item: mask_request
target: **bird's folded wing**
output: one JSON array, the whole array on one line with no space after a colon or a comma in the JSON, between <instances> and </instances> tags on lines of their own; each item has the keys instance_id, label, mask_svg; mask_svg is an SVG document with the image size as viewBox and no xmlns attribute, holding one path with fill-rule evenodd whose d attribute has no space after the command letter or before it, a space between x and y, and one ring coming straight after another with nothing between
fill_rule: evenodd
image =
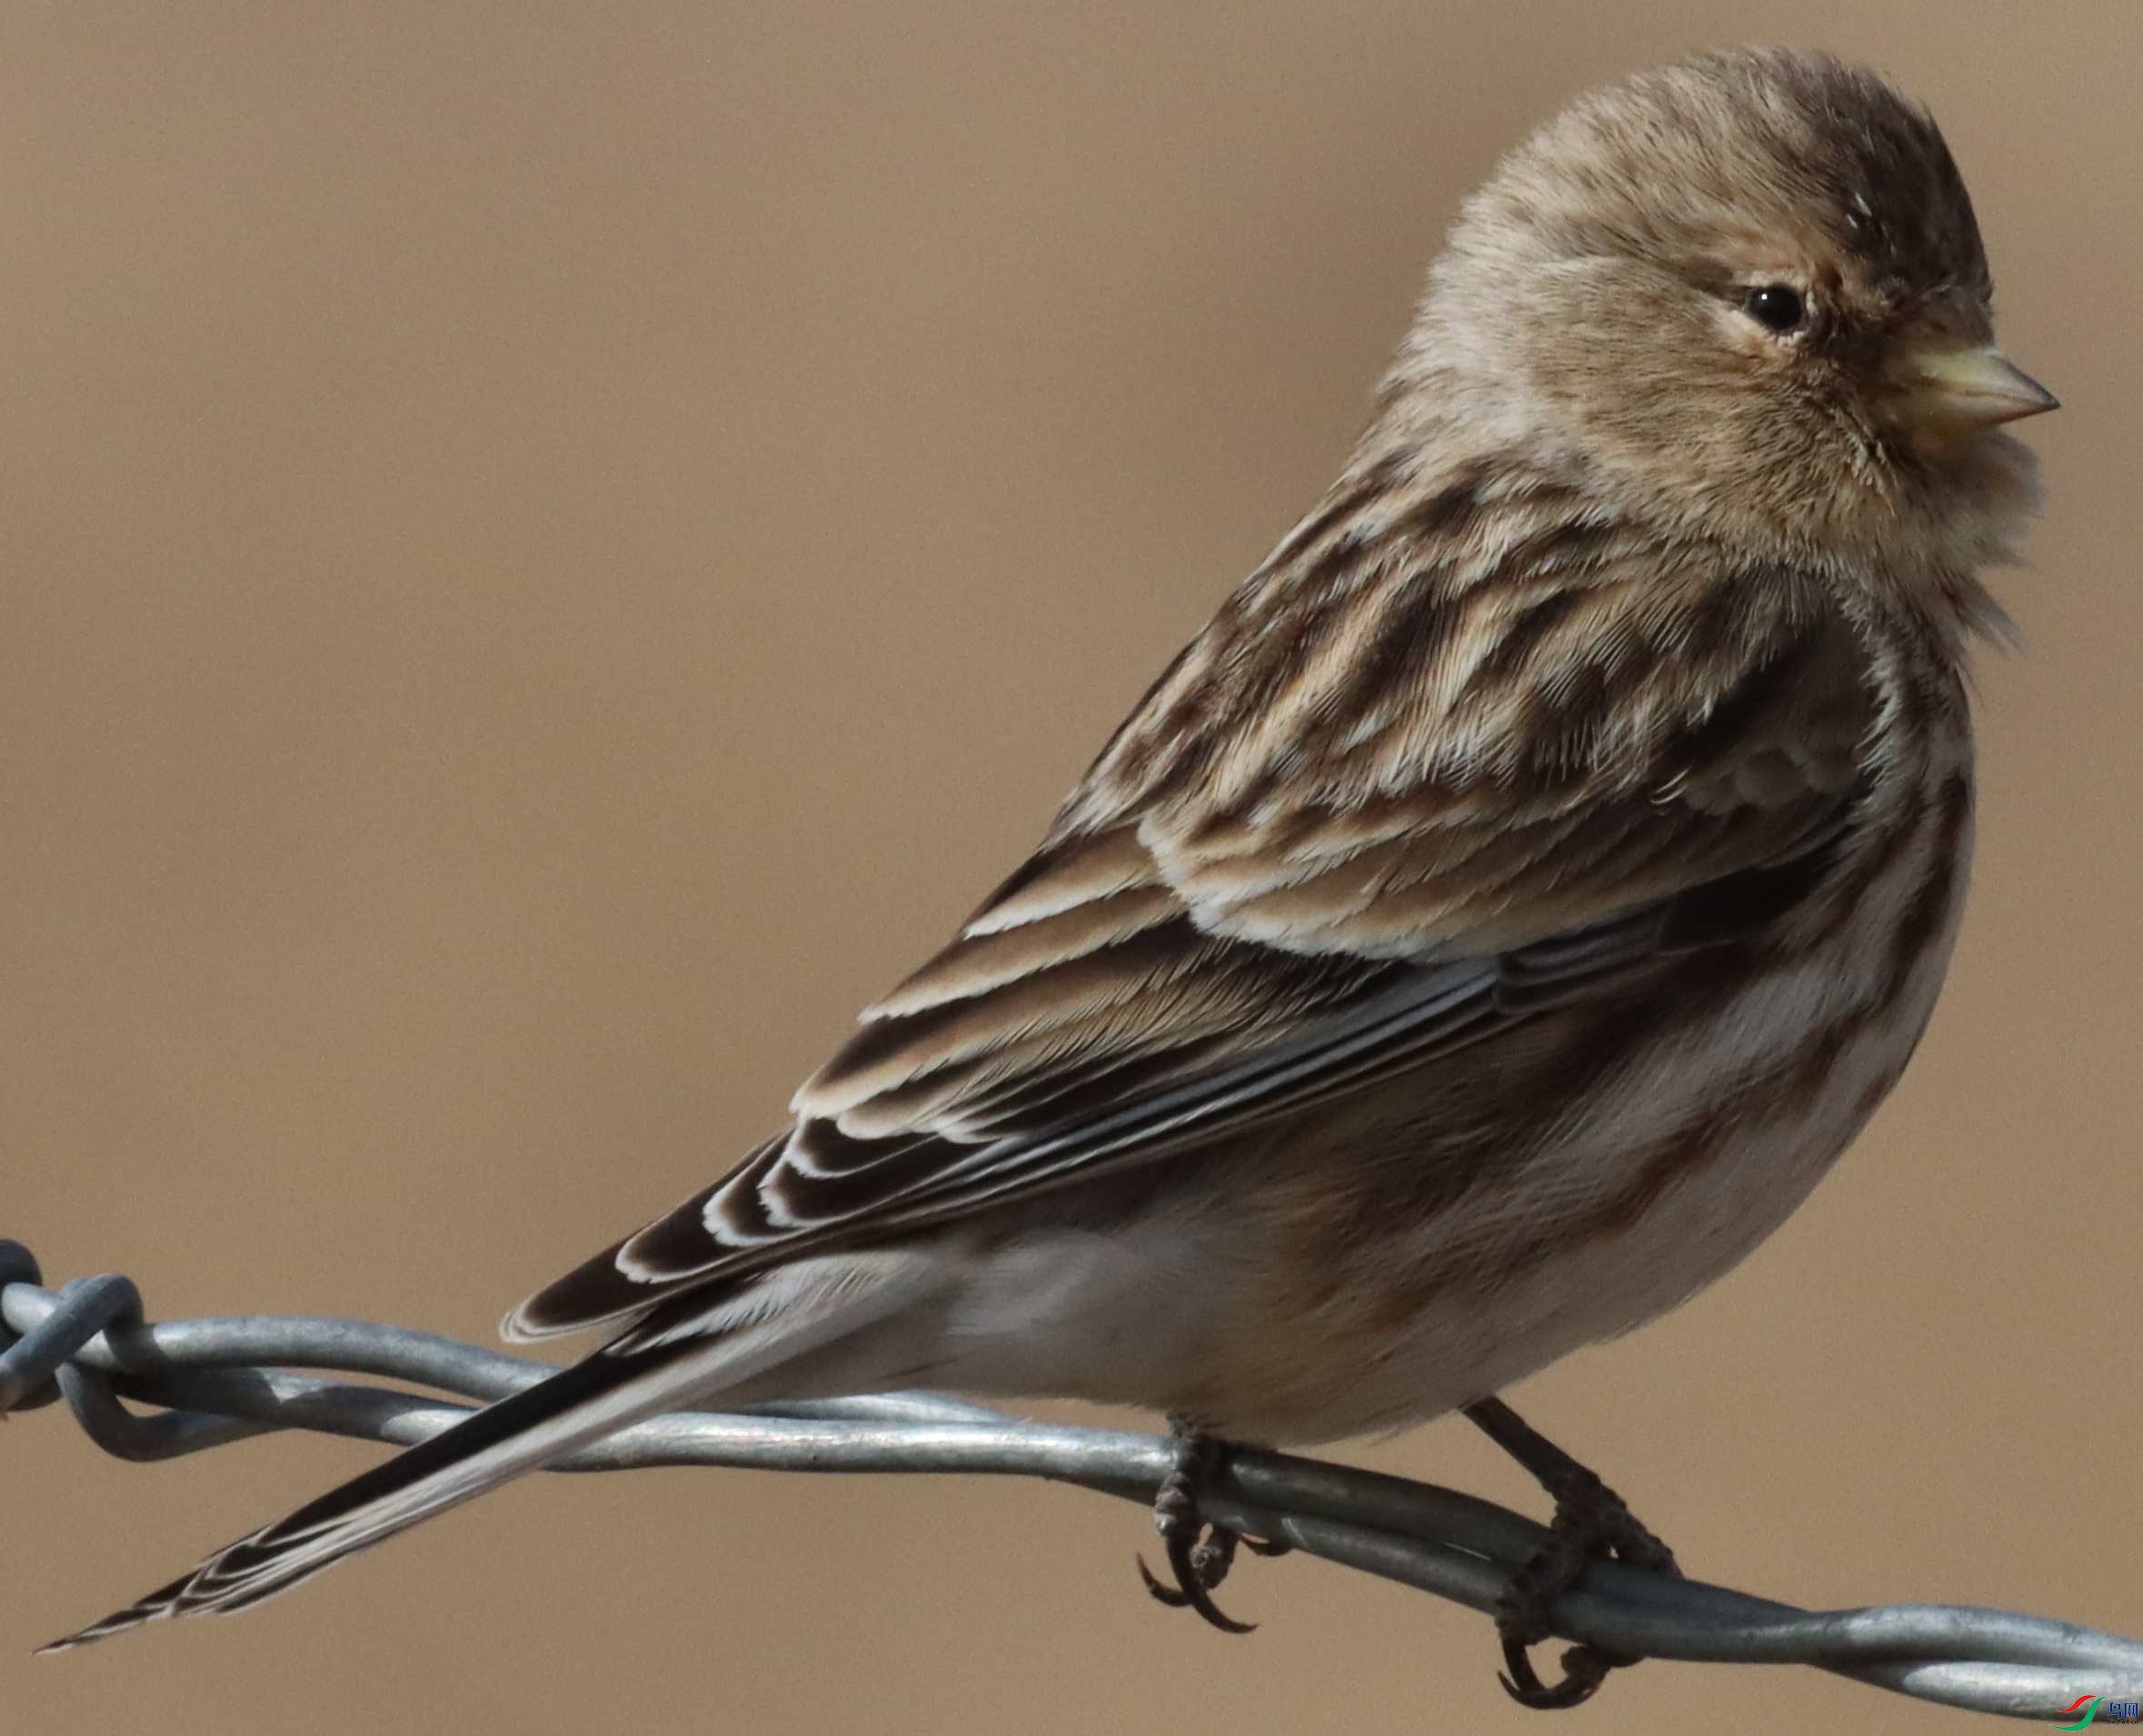
<instances>
[{"instance_id":1,"label":"bird's folded wing","mask_svg":"<svg viewBox=\"0 0 2143 1736\"><path fill-rule=\"evenodd\" d=\"M1091 798L1107 754L1050 843L978 912L953 943L864 1015L861 1031L796 1094L797 1123L704 1192L533 1297L507 1323L521 1337L636 1319L683 1293L751 1275L797 1255L960 1218L1027 1193L1203 1145L1459 1044L1478 1042L1558 1000L1595 992L1666 950L1741 942L1784 917L1834 861L1863 785L1854 751L1866 723L1864 696L1823 634L1787 628L1752 641L1711 692L1660 714L1610 754L1578 751L1547 700L1534 703L1537 756L1515 773L1499 763L1347 804L1286 773L1281 753L1245 802L1203 808L1131 781L1113 811ZM683 1302L618 1342L624 1349L663 1333Z\"/></svg>"}]
</instances>

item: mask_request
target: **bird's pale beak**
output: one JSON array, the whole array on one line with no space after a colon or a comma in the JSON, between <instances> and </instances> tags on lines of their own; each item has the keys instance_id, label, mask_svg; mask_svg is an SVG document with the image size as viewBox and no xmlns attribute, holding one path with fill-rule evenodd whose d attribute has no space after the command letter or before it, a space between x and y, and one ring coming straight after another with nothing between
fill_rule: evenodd
<instances>
[{"instance_id":1,"label":"bird's pale beak","mask_svg":"<svg viewBox=\"0 0 2143 1736\"><path fill-rule=\"evenodd\" d=\"M1928 434L1955 436L2059 408L2058 400L1991 344L1969 347L1943 347L1916 344L1900 357L1904 419Z\"/></svg>"}]
</instances>

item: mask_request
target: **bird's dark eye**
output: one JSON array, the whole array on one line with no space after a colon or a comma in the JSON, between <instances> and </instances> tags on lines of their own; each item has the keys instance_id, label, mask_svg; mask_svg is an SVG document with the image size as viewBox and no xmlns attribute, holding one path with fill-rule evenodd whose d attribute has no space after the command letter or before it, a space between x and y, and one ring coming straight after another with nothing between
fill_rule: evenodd
<instances>
[{"instance_id":1,"label":"bird's dark eye","mask_svg":"<svg viewBox=\"0 0 2143 1736\"><path fill-rule=\"evenodd\" d=\"M1770 284L1750 288L1744 293L1741 304L1744 311L1770 332L1783 335L1799 328L1806 317L1806 304L1801 293L1788 284Z\"/></svg>"}]
</instances>

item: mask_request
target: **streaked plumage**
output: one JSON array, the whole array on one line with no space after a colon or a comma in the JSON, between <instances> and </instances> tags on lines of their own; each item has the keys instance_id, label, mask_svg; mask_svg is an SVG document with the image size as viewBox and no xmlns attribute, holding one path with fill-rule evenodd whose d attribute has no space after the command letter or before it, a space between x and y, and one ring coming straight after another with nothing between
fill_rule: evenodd
<instances>
[{"instance_id":1,"label":"streaked plumage","mask_svg":"<svg viewBox=\"0 0 2143 1736\"><path fill-rule=\"evenodd\" d=\"M75 1641L173 1612L240 1608L386 1534L638 1417L678 1404L918 1385L1151 1405L1238 1438L1306 1442L1412 1422L1490 1393L1572 1348L1633 1327L1723 1272L1789 1214L1898 1078L1932 1008L1961 904L1972 816L1965 646L2003 622L1979 580L2031 508L2030 461L1995 424L2051 403L1990 358L1987 272L1968 198L1931 121L1872 76L1814 55L1751 51L1701 57L1588 99L1510 157L1455 229L1363 443L1338 483L1155 683L1067 802L1037 853L798 1091L795 1122L712 1187L536 1295L508 1319L515 1337L606 1329L595 1356L258 1533Z\"/></svg>"}]
</instances>

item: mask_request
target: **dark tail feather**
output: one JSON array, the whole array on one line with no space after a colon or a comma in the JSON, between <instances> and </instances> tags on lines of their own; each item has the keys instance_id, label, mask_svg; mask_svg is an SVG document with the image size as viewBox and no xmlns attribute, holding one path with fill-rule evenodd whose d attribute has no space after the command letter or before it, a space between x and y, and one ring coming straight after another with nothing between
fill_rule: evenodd
<instances>
[{"instance_id":1,"label":"dark tail feather","mask_svg":"<svg viewBox=\"0 0 2143 1736\"><path fill-rule=\"evenodd\" d=\"M289 1515L216 1552L193 1571L128 1606L39 1650L45 1653L73 1649L168 1616L234 1611L290 1588L346 1556L669 1405L688 1382L676 1371L704 1342L620 1357L598 1353L477 1412L455 1426L345 1482Z\"/></svg>"}]
</instances>

